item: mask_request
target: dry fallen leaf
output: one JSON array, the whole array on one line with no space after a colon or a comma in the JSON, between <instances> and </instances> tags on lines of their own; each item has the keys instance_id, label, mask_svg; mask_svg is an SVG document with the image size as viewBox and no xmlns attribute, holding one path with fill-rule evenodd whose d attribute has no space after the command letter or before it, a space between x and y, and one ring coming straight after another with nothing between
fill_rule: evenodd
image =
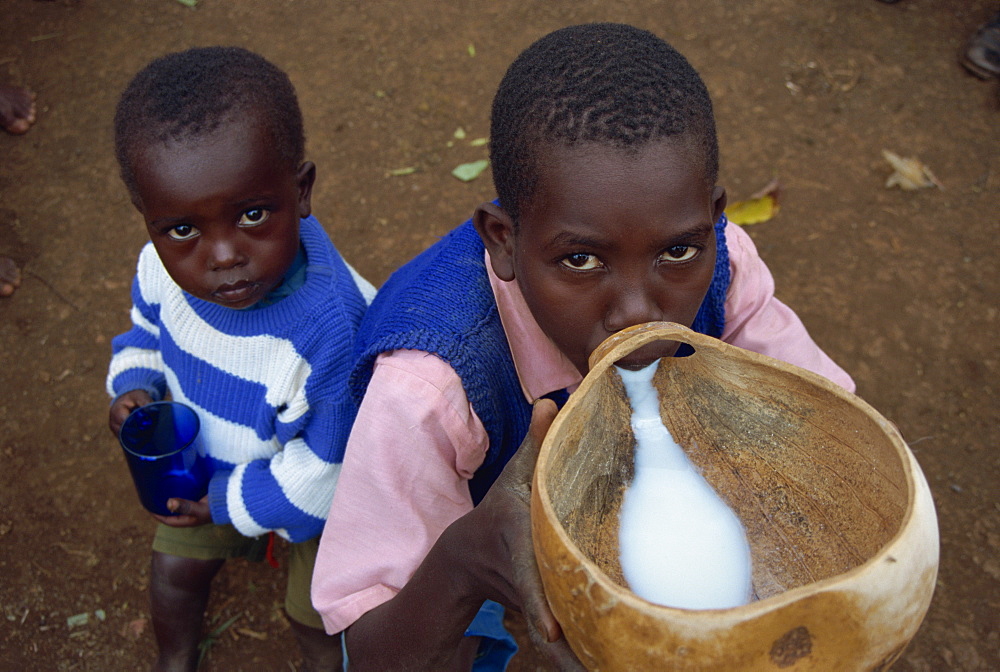
<instances>
[{"instance_id":1,"label":"dry fallen leaf","mask_svg":"<svg viewBox=\"0 0 1000 672\"><path fill-rule=\"evenodd\" d=\"M122 635L133 640L138 640L142 635L146 627L148 620L144 618L139 618L128 623L123 629Z\"/></svg>"},{"instance_id":2,"label":"dry fallen leaf","mask_svg":"<svg viewBox=\"0 0 1000 672\"><path fill-rule=\"evenodd\" d=\"M248 628L237 628L236 630L239 634L250 637L256 639L260 641L264 641L268 638L266 633L255 631Z\"/></svg>"},{"instance_id":3,"label":"dry fallen leaf","mask_svg":"<svg viewBox=\"0 0 1000 672\"><path fill-rule=\"evenodd\" d=\"M735 202L727 206L726 214L729 221L742 226L755 224L767 221L774 217L778 212L780 208L779 198L780 194L780 184L775 178L749 199Z\"/></svg>"},{"instance_id":4,"label":"dry fallen leaf","mask_svg":"<svg viewBox=\"0 0 1000 672\"><path fill-rule=\"evenodd\" d=\"M66 620L68 629L88 624L90 615L89 612L84 612L68 617Z\"/></svg>"},{"instance_id":5,"label":"dry fallen leaf","mask_svg":"<svg viewBox=\"0 0 1000 672\"><path fill-rule=\"evenodd\" d=\"M459 165L452 171L452 175L463 182L468 182L476 178L488 167L489 163L486 159L475 161Z\"/></svg>"},{"instance_id":6,"label":"dry fallen leaf","mask_svg":"<svg viewBox=\"0 0 1000 672\"><path fill-rule=\"evenodd\" d=\"M888 150L882 149L882 155L890 164L894 170L885 183L886 188L897 186L904 190L913 190L930 187L937 187L943 190L943 185L939 182L927 166L915 158L903 158Z\"/></svg>"}]
</instances>

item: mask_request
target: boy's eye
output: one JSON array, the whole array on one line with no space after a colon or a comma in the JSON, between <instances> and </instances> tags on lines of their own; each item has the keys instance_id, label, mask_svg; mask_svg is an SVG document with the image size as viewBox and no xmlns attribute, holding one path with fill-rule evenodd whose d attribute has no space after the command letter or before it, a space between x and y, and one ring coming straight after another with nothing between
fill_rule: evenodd
<instances>
[{"instance_id":1,"label":"boy's eye","mask_svg":"<svg viewBox=\"0 0 1000 672\"><path fill-rule=\"evenodd\" d=\"M263 224L269 217L269 211L263 208L255 208L248 210L241 215L238 225L244 227L253 227Z\"/></svg>"},{"instance_id":2,"label":"boy's eye","mask_svg":"<svg viewBox=\"0 0 1000 672\"><path fill-rule=\"evenodd\" d=\"M583 253L574 253L567 256L560 260L563 265L574 270L593 270L603 267L602 263L595 255Z\"/></svg>"},{"instance_id":3,"label":"boy's eye","mask_svg":"<svg viewBox=\"0 0 1000 672\"><path fill-rule=\"evenodd\" d=\"M171 228L166 232L169 237L175 240L181 241L188 240L197 236L199 233L198 229L190 225L182 224Z\"/></svg>"},{"instance_id":4,"label":"boy's eye","mask_svg":"<svg viewBox=\"0 0 1000 672\"><path fill-rule=\"evenodd\" d=\"M688 261L696 257L700 252L699 248L685 245L677 245L666 249L660 256L661 261L672 263Z\"/></svg>"}]
</instances>

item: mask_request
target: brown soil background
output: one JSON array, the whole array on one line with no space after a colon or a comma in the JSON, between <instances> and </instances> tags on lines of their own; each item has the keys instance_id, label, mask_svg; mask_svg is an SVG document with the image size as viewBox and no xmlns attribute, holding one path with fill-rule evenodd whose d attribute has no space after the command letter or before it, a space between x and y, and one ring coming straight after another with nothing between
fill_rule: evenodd
<instances>
[{"instance_id":1,"label":"brown soil background","mask_svg":"<svg viewBox=\"0 0 1000 672\"><path fill-rule=\"evenodd\" d=\"M306 118L309 156L319 167L314 209L347 259L376 284L493 195L488 173L468 184L450 177L451 168L487 154L467 141L487 135L489 100L507 64L532 41L556 27L595 20L626 21L652 30L676 45L702 73L716 101L723 163L721 181L733 199L745 198L775 176L785 185L782 212L773 220L749 229L776 278L779 296L798 311L819 343L856 377L860 395L896 423L913 447L933 490L941 527L941 577L926 621L895 670L1000 670L1000 522L997 375L1000 112L997 85L972 79L955 62L965 40L998 6L991 0L906 0L889 6L873 0L728 0L553 0L541 3L279 0L203 0L192 10L173 0L5 0L0 7L0 78L38 91L39 122L25 137L0 136L0 253L15 257L26 273L21 289L0 306L0 670L148 670L154 644L145 620L150 518L139 508L118 446L107 430L104 379L111 337L128 327L129 283L145 233L118 180L109 128L116 97L131 75L157 55L195 45L236 44L257 50L287 70L298 89ZM299 658L281 614L282 572L233 562L219 577L208 615L217 626L238 615L211 651L205 670L298 670ZM884 148L925 161L946 188L911 192L883 188L890 170L879 153ZM528 646L513 669L549 669ZM89 623L70 628L66 618L87 612ZM413 166L415 174L390 178L387 171ZM469 134L464 142L452 138L458 126Z\"/></svg>"}]
</instances>

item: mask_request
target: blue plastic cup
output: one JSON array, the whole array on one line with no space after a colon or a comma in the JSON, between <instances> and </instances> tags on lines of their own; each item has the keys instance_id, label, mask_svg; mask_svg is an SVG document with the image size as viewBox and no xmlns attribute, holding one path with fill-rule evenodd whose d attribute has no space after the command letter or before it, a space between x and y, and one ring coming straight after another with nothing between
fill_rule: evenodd
<instances>
[{"instance_id":1,"label":"blue plastic cup","mask_svg":"<svg viewBox=\"0 0 1000 672\"><path fill-rule=\"evenodd\" d=\"M170 401L161 401L142 406L132 411L120 428L119 437L141 503L150 512L162 515L175 515L166 508L167 499L179 498L197 501L206 495L211 474L207 459L201 454L197 440L200 428L200 421L195 411L184 404Z\"/></svg>"}]
</instances>

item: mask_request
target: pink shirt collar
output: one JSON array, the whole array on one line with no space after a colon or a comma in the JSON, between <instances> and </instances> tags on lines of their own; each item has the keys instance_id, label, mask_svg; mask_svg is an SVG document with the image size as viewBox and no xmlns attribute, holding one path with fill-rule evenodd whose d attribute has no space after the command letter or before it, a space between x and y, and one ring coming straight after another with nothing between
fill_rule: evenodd
<instances>
[{"instance_id":1,"label":"pink shirt collar","mask_svg":"<svg viewBox=\"0 0 1000 672\"><path fill-rule=\"evenodd\" d=\"M516 281L504 281L495 276L488 251L486 257L486 267L490 283L494 294L502 324L510 346L515 367L526 399L531 403L548 393L565 388L570 392L574 391L582 380L582 375L542 330L530 312Z\"/></svg>"}]
</instances>

